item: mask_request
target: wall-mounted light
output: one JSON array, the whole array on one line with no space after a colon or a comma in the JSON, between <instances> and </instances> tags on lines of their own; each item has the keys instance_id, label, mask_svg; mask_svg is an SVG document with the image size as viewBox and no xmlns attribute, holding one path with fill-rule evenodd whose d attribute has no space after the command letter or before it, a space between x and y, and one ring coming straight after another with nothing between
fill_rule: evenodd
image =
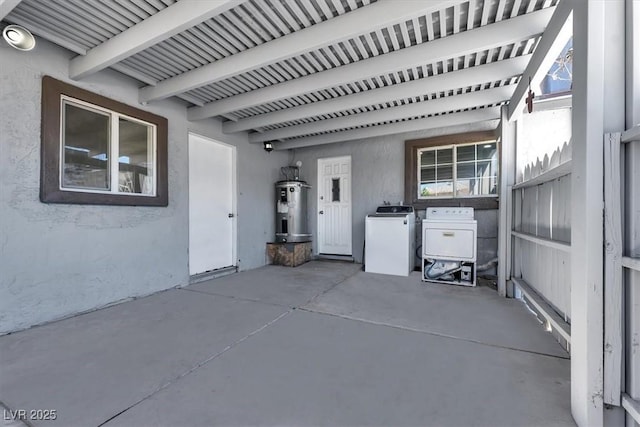
<instances>
[{"instance_id":1,"label":"wall-mounted light","mask_svg":"<svg viewBox=\"0 0 640 427\"><path fill-rule=\"evenodd\" d=\"M31 32L25 28L17 25L9 25L3 29L3 37L8 44L14 48L23 51L27 51L31 50L35 47L36 43L35 39Z\"/></svg>"},{"instance_id":2,"label":"wall-mounted light","mask_svg":"<svg viewBox=\"0 0 640 427\"><path fill-rule=\"evenodd\" d=\"M528 94L526 99L527 109L528 113L532 113L533 109L533 101L535 97L535 93L531 90L531 77L529 77L529 89Z\"/></svg>"},{"instance_id":3,"label":"wall-mounted light","mask_svg":"<svg viewBox=\"0 0 640 427\"><path fill-rule=\"evenodd\" d=\"M270 152L274 149L273 148L272 142L268 141L266 141L262 144L264 144L264 150L268 152Z\"/></svg>"}]
</instances>

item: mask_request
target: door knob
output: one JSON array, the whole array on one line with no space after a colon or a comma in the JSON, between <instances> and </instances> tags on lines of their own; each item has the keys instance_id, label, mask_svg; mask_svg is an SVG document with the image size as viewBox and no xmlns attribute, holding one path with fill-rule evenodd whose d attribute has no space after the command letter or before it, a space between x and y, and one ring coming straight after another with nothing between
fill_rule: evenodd
<instances>
[{"instance_id":1,"label":"door knob","mask_svg":"<svg viewBox=\"0 0 640 427\"><path fill-rule=\"evenodd\" d=\"M233 218L235 215L233 213L229 213L228 216L229 218Z\"/></svg>"},{"instance_id":2,"label":"door knob","mask_svg":"<svg viewBox=\"0 0 640 427\"><path fill-rule=\"evenodd\" d=\"M318 214L324 214L324 211L322 210L318 212L320 213Z\"/></svg>"}]
</instances>

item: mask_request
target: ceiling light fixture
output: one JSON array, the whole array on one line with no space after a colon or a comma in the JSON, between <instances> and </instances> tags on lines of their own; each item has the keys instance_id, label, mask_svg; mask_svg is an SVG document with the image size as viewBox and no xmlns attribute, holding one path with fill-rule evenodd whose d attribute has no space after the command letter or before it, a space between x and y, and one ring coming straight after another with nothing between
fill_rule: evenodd
<instances>
[{"instance_id":1,"label":"ceiling light fixture","mask_svg":"<svg viewBox=\"0 0 640 427\"><path fill-rule=\"evenodd\" d=\"M12 47L19 50L24 51L30 51L35 47L36 43L35 38L30 31L23 27L16 25L9 25L3 29L3 37L8 44Z\"/></svg>"},{"instance_id":2,"label":"ceiling light fixture","mask_svg":"<svg viewBox=\"0 0 640 427\"><path fill-rule=\"evenodd\" d=\"M273 150L273 146L271 141L266 141L262 144L264 144L264 150L268 152L271 152Z\"/></svg>"}]
</instances>

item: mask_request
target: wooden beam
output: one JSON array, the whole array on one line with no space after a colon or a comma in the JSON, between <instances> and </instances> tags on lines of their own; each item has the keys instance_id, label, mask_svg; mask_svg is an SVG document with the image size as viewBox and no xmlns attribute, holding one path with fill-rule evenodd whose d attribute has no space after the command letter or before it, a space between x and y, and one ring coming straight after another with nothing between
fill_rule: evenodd
<instances>
[{"instance_id":1,"label":"wooden beam","mask_svg":"<svg viewBox=\"0 0 640 427\"><path fill-rule=\"evenodd\" d=\"M622 266L629 269L636 271L636 272L640 272L640 258L627 257L623 257L622 260Z\"/></svg>"},{"instance_id":2,"label":"wooden beam","mask_svg":"<svg viewBox=\"0 0 640 427\"><path fill-rule=\"evenodd\" d=\"M633 419L637 424L640 424L640 403L632 398L626 393L622 393L622 405L626 411Z\"/></svg>"},{"instance_id":3,"label":"wooden beam","mask_svg":"<svg viewBox=\"0 0 640 427\"><path fill-rule=\"evenodd\" d=\"M514 93L513 97L509 103L509 110L508 119L513 120L517 113L521 112L529 87L529 78L531 78L531 87L534 88L540 84L544 75L549 69L560 53L572 35L572 7L570 1L564 0L556 8L535 50L531 59L524 72Z\"/></svg>"},{"instance_id":4,"label":"wooden beam","mask_svg":"<svg viewBox=\"0 0 640 427\"><path fill-rule=\"evenodd\" d=\"M407 69L517 42L539 35L544 29L554 10L552 7L468 31L463 32L407 48L292 80L277 84L210 103L189 112L189 120L198 120L291 97L393 72L402 69Z\"/></svg>"},{"instance_id":5,"label":"wooden beam","mask_svg":"<svg viewBox=\"0 0 640 427\"><path fill-rule=\"evenodd\" d=\"M634 141L639 141L640 139L640 124L638 124L622 133L622 143L626 143Z\"/></svg>"},{"instance_id":6,"label":"wooden beam","mask_svg":"<svg viewBox=\"0 0 640 427\"><path fill-rule=\"evenodd\" d=\"M498 292L500 296L507 297L507 282L510 278L508 274L508 266L510 262L511 255L508 250L510 245L508 244L512 238L511 233L512 227L510 215L513 207L508 203L511 186L515 183L516 153L516 140L515 123L512 123L507 120L508 106L501 106L500 143L500 174L499 178L500 182L499 187L500 194L498 239Z\"/></svg>"},{"instance_id":7,"label":"wooden beam","mask_svg":"<svg viewBox=\"0 0 640 427\"><path fill-rule=\"evenodd\" d=\"M259 143L266 141L297 137L299 136L367 125L416 117L452 111L465 110L470 108L495 104L508 100L513 92L514 86L503 86L495 88L458 95L444 97L432 100L412 103L396 107L391 107L373 111L360 113L331 119L321 120L309 123L281 128L261 133L254 133L249 135L249 141L253 143Z\"/></svg>"},{"instance_id":8,"label":"wooden beam","mask_svg":"<svg viewBox=\"0 0 640 427\"><path fill-rule=\"evenodd\" d=\"M620 407L620 397L622 389L623 335L623 283L622 258L624 242L622 236L622 205L620 189L621 179L620 134L605 134L604 159L604 196L605 200L604 219L605 231L604 300L604 340L604 403Z\"/></svg>"},{"instance_id":9,"label":"wooden beam","mask_svg":"<svg viewBox=\"0 0 640 427\"><path fill-rule=\"evenodd\" d=\"M69 74L71 79L79 79L99 71L162 41L230 9L245 1L243 0L210 0L206 1L190 0L183 0L164 9L99 45L89 50L85 56L77 57L70 61Z\"/></svg>"},{"instance_id":10,"label":"wooden beam","mask_svg":"<svg viewBox=\"0 0 640 427\"><path fill-rule=\"evenodd\" d=\"M640 2L636 1L627 1L625 11L626 18L625 27L625 41L626 57L625 61L626 73L626 84L625 127L628 131L634 127L638 132L640 124ZM640 388L640 379L638 379L638 388Z\"/></svg>"},{"instance_id":11,"label":"wooden beam","mask_svg":"<svg viewBox=\"0 0 640 427\"><path fill-rule=\"evenodd\" d=\"M558 315L552 307L541 297L535 291L527 282L519 278L512 278L512 280L527 299L541 314L562 337L569 343L571 343L571 326L565 322L563 318Z\"/></svg>"},{"instance_id":12,"label":"wooden beam","mask_svg":"<svg viewBox=\"0 0 640 427\"><path fill-rule=\"evenodd\" d=\"M571 369L571 405L573 418L579 426L601 426L605 424L603 371L604 365L604 199L604 137L606 130L621 130L624 126L625 106L624 73L625 67L624 42L624 1L596 1L570 0L573 7L573 74L571 208L571 320L572 324Z\"/></svg>"},{"instance_id":13,"label":"wooden beam","mask_svg":"<svg viewBox=\"0 0 640 427\"><path fill-rule=\"evenodd\" d=\"M514 261L514 240L510 234L510 233L514 228L514 213L515 209L514 200L514 194L510 185L507 189L507 196L504 203L509 207L507 214L506 230L508 235L506 242L506 257L502 262L506 264L505 267L506 271L505 275L506 281L506 298L514 298L514 287L511 279L513 275ZM515 169L514 167L513 178L515 182Z\"/></svg>"},{"instance_id":14,"label":"wooden beam","mask_svg":"<svg viewBox=\"0 0 640 427\"><path fill-rule=\"evenodd\" d=\"M529 55L513 58L439 75L415 80L335 98L264 114L232 122L225 122L222 127L225 133L236 132L304 118L318 116L330 113L374 105L396 100L472 86L481 83L502 80L518 75L524 70L529 59Z\"/></svg>"},{"instance_id":15,"label":"wooden beam","mask_svg":"<svg viewBox=\"0 0 640 427\"><path fill-rule=\"evenodd\" d=\"M0 0L0 20L4 19L22 0Z\"/></svg>"},{"instance_id":16,"label":"wooden beam","mask_svg":"<svg viewBox=\"0 0 640 427\"><path fill-rule=\"evenodd\" d=\"M627 337L640 337L640 272L640 219L640 150L640 143L631 141L640 139L640 1L626 1L625 8L626 81L625 94L626 101L625 112L625 127L627 131L623 133L623 139L628 142L624 148L625 154L625 173L626 177L624 186L625 221L624 228L627 239L625 250L627 257L623 257L623 265L636 271L627 273L625 283L627 307L632 308L626 311L626 331ZM640 425L640 349L628 348L625 368L627 396L623 396L623 405Z\"/></svg>"},{"instance_id":17,"label":"wooden beam","mask_svg":"<svg viewBox=\"0 0 640 427\"><path fill-rule=\"evenodd\" d=\"M419 119L384 125L374 126L361 129L350 130L317 136L307 137L274 143L274 149L279 150L313 146L360 139L370 138L416 131L439 128L482 122L499 119L500 115L500 111L499 107L489 108L457 113L448 114L424 119Z\"/></svg>"},{"instance_id":18,"label":"wooden beam","mask_svg":"<svg viewBox=\"0 0 640 427\"><path fill-rule=\"evenodd\" d=\"M538 245L554 249L569 253L571 250L571 244L564 242L541 237L526 233L515 231L511 231L511 235L518 238L534 243Z\"/></svg>"},{"instance_id":19,"label":"wooden beam","mask_svg":"<svg viewBox=\"0 0 640 427\"><path fill-rule=\"evenodd\" d=\"M111 66L112 69L133 78L145 83L148 85L155 85L158 81L146 75L123 64L119 63ZM193 96L185 93L177 96L177 97L198 106L204 105L201 101Z\"/></svg>"},{"instance_id":20,"label":"wooden beam","mask_svg":"<svg viewBox=\"0 0 640 427\"><path fill-rule=\"evenodd\" d=\"M164 98L223 80L245 72L271 64L326 46L350 39L363 33L404 21L418 15L423 15L463 1L456 0L409 1L383 0L370 5L278 38L271 41L165 80L154 87L143 88L140 92L140 101L148 102Z\"/></svg>"}]
</instances>

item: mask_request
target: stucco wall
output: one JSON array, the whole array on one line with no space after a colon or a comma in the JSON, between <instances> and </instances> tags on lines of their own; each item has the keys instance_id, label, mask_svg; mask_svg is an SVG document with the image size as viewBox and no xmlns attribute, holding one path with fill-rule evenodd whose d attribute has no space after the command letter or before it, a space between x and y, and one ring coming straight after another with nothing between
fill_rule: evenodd
<instances>
[{"instance_id":1,"label":"stucco wall","mask_svg":"<svg viewBox=\"0 0 640 427\"><path fill-rule=\"evenodd\" d=\"M483 123L401 134L339 144L330 144L293 150L290 158L292 164L299 160L303 162L302 176L312 187L309 196L309 224L314 237L313 247L315 255L318 253L317 236L317 159L322 158L352 155L352 209L353 227L352 231L353 257L358 262L362 262L366 215L373 212L384 200L394 204L404 200L404 144L405 140L484 130L494 130L497 126L497 120ZM478 262L483 263L497 256L497 241L498 219L497 210L476 210L475 215L478 222ZM418 211L418 217L424 217L424 211Z\"/></svg>"},{"instance_id":2,"label":"stucco wall","mask_svg":"<svg viewBox=\"0 0 640 427\"><path fill-rule=\"evenodd\" d=\"M17 52L3 43L0 52L0 334L103 306L127 298L144 295L188 283L188 132L192 131L237 146L238 172L238 257L241 270L265 265L265 243L274 233L274 215L272 207L273 182L277 180L279 168L287 162L287 153L266 153L260 146L249 144L246 135L232 137L222 134L218 120L188 123L184 104L177 101L164 101L140 107L137 102L138 83L115 72L106 71L79 82L68 80L68 61L74 54L39 39L37 48L30 52ZM44 73L103 95L166 117L169 121L169 206L165 208L44 204L39 201L40 157L40 115L41 78Z\"/></svg>"}]
</instances>

